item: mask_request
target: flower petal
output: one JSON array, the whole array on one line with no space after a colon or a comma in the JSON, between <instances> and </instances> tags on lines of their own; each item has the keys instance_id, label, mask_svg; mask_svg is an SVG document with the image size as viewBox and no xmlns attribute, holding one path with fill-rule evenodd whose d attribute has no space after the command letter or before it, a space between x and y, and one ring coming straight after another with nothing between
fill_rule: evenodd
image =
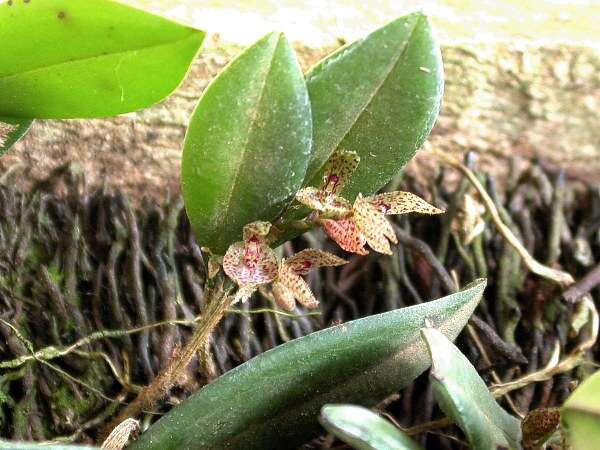
<instances>
[{"instance_id":1,"label":"flower petal","mask_svg":"<svg viewBox=\"0 0 600 450\"><path fill-rule=\"evenodd\" d=\"M255 221L244 226L243 231L243 237L244 241L247 241L254 237L261 240L268 235L271 227L271 223L264 221Z\"/></svg>"},{"instance_id":2,"label":"flower petal","mask_svg":"<svg viewBox=\"0 0 600 450\"><path fill-rule=\"evenodd\" d=\"M360 161L360 158L356 152L346 151L339 151L334 153L333 153L325 165L323 179L322 190L334 194L339 194L346 183L354 172Z\"/></svg>"},{"instance_id":3,"label":"flower petal","mask_svg":"<svg viewBox=\"0 0 600 450\"><path fill-rule=\"evenodd\" d=\"M230 246L223 258L223 268L226 274L239 285L254 284L263 284L271 282L277 275L278 267L279 266L277 257L274 251L266 245L262 243L249 244L244 242L237 242Z\"/></svg>"},{"instance_id":4,"label":"flower petal","mask_svg":"<svg viewBox=\"0 0 600 450\"><path fill-rule=\"evenodd\" d=\"M439 214L444 212L444 211L435 207L416 195L409 192L395 191L393 192L379 194L368 198L369 202L379 208L381 212L387 215L396 214L403 214L413 212L424 214Z\"/></svg>"},{"instance_id":5,"label":"flower petal","mask_svg":"<svg viewBox=\"0 0 600 450\"><path fill-rule=\"evenodd\" d=\"M321 220L321 224L326 234L336 242L343 250L361 255L365 255L369 252L365 249L366 239L358 229L353 219L349 218L348 219L334 220Z\"/></svg>"},{"instance_id":6,"label":"flower petal","mask_svg":"<svg viewBox=\"0 0 600 450\"><path fill-rule=\"evenodd\" d=\"M306 282L298 275L293 272L290 268L285 265L282 265L279 271L278 281L288 289L299 303L308 308L317 308L318 303Z\"/></svg>"},{"instance_id":7,"label":"flower petal","mask_svg":"<svg viewBox=\"0 0 600 450\"><path fill-rule=\"evenodd\" d=\"M273 294L276 304L285 310L289 311L293 310L296 302L294 297L292 293L286 286L276 280L273 284L272 289Z\"/></svg>"},{"instance_id":8,"label":"flower petal","mask_svg":"<svg viewBox=\"0 0 600 450\"><path fill-rule=\"evenodd\" d=\"M349 262L332 254L331 253L316 249L305 249L294 255L288 259L284 260L283 264L290 268L295 273L301 275L306 275L311 269L320 267L331 266L340 266Z\"/></svg>"},{"instance_id":9,"label":"flower petal","mask_svg":"<svg viewBox=\"0 0 600 450\"><path fill-rule=\"evenodd\" d=\"M388 239L392 240L392 242L396 242L396 237L392 228L385 218L384 214L366 198L359 194L354 203L354 213L353 218L359 231L364 235L369 246L378 252L385 254L391 255L392 253Z\"/></svg>"},{"instance_id":10,"label":"flower petal","mask_svg":"<svg viewBox=\"0 0 600 450\"><path fill-rule=\"evenodd\" d=\"M308 187L299 190L296 195L296 200L314 210L322 212L325 207L325 199L322 191L314 187Z\"/></svg>"},{"instance_id":11,"label":"flower petal","mask_svg":"<svg viewBox=\"0 0 600 450\"><path fill-rule=\"evenodd\" d=\"M352 212L352 206L348 201L331 193L320 190L313 187L309 187L300 190L296 195L296 199L301 203L309 207L314 210L318 211L329 218L339 219L349 216Z\"/></svg>"}]
</instances>

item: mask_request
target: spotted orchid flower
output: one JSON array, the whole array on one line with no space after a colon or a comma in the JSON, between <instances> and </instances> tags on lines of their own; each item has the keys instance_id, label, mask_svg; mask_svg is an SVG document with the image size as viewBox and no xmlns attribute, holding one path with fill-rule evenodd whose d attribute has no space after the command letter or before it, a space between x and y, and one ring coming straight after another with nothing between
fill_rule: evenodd
<instances>
[{"instance_id":1,"label":"spotted orchid flower","mask_svg":"<svg viewBox=\"0 0 600 450\"><path fill-rule=\"evenodd\" d=\"M15 127L12 125L7 124L2 122L0 122L0 147L3 146L8 138L8 135L13 131Z\"/></svg>"},{"instance_id":2,"label":"spotted orchid flower","mask_svg":"<svg viewBox=\"0 0 600 450\"><path fill-rule=\"evenodd\" d=\"M236 301L246 301L259 286L271 283L274 299L279 306L287 310L293 309L296 301L308 308L315 308L318 304L308 285L300 275L305 275L312 269L325 266L338 266L348 262L330 253L314 249L306 249L280 262L275 253L266 243L266 238L271 225L267 222L255 222L244 227L244 241L233 243L229 248L223 258L223 268L226 274L239 285Z\"/></svg>"},{"instance_id":3,"label":"spotted orchid flower","mask_svg":"<svg viewBox=\"0 0 600 450\"><path fill-rule=\"evenodd\" d=\"M353 204L338 195L358 165L359 157L355 152L338 152L333 155L326 165L322 184L320 188L308 187L299 191L296 197L299 202L312 208L316 213L315 219L323 228L327 235L333 239L344 250L362 255L368 254L366 243L375 251L385 254L392 254L389 242L396 244L397 238L391 224L385 219L386 215L414 212L425 214L438 214L444 212L412 193L397 191L366 197L359 194Z\"/></svg>"}]
</instances>

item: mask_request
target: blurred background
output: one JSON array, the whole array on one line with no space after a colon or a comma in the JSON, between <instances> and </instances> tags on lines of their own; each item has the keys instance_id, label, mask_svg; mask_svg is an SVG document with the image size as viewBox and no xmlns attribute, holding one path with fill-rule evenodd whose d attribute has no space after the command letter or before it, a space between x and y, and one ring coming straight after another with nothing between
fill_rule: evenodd
<instances>
[{"instance_id":1,"label":"blurred background","mask_svg":"<svg viewBox=\"0 0 600 450\"><path fill-rule=\"evenodd\" d=\"M208 31L209 36L183 87L164 103L139 113L104 120L84 121L37 121L28 137L0 162L0 169L22 164L31 171L19 182L27 185L71 161L77 161L92 182L106 181L137 197L140 193L162 199L179 191L179 166L181 146L189 116L202 90L233 56L266 32L280 30L285 32L296 48L302 66L306 69L337 47L367 34L383 24L407 12L421 9L429 15L442 45L446 78L446 87L441 114L428 143L452 152L479 151L482 155L482 168L503 173L505 165L495 164L495 156L517 156L527 162L542 157L545 166L565 168L568 177L590 181L600 175L600 26L600 2L596 0L479 0L426 0L416 1L380 0L363 1L269 0L121 0L128 3L187 23ZM425 170L431 165L423 151L407 170Z\"/></svg>"},{"instance_id":2,"label":"blurred background","mask_svg":"<svg viewBox=\"0 0 600 450\"><path fill-rule=\"evenodd\" d=\"M393 18L421 8L430 17L443 43L462 41L509 41L520 39L549 42L577 41L597 46L600 39L600 28L598 24L600 5L597 0L419 0L415 1L395 0L346 1L342 0L245 0L241 1L221 0L124 0L130 4L152 10L220 34L224 40L241 44L249 44L263 34L274 29L285 31L291 39L312 47L334 45L338 39L355 40Z\"/></svg>"}]
</instances>

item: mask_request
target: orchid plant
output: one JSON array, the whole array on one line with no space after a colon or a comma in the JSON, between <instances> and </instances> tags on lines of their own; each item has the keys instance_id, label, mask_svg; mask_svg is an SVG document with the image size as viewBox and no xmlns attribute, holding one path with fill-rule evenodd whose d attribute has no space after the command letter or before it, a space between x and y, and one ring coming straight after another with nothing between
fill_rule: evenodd
<instances>
[{"instance_id":1,"label":"orchid plant","mask_svg":"<svg viewBox=\"0 0 600 450\"><path fill-rule=\"evenodd\" d=\"M386 215L416 212L424 214L439 214L444 212L414 194L407 192L391 192L365 197L359 194L353 204L338 195L349 180L361 159L354 151L339 151L334 154L326 164L322 183L319 188L309 187L301 189L296 195L297 201L315 210L309 215L309 220L323 227L324 231L344 250L361 255L367 255L366 244L379 253L392 254L390 243L397 244L397 240L393 227L386 219ZM299 275L305 275L312 269L328 266L338 266L348 262L330 253L315 249L306 249L286 260L279 261L274 251L268 245L269 233L272 226L270 222L258 221L245 225L243 231L243 241L236 242L229 247L222 260L224 273L240 287L234 301L246 301L260 285L272 283L272 293L277 304L287 310L293 310L296 301L308 308L316 308L318 303L307 284Z\"/></svg>"},{"instance_id":2,"label":"orchid plant","mask_svg":"<svg viewBox=\"0 0 600 450\"><path fill-rule=\"evenodd\" d=\"M397 243L396 235L386 216L411 212L438 214L442 211L407 191L377 194L417 151L433 126L440 105L443 88L441 54L426 17L419 12L398 19L325 59L304 75L291 46L282 33L269 33L235 58L205 90L193 114L186 135L182 160L182 189L186 211L207 265L205 310L195 335L179 354L114 422L135 416L159 400L182 375L188 363L204 348L212 331L231 304L248 300L257 290L285 310L293 310L297 303L306 308L318 308L319 302L302 277L317 268L343 265L348 261L319 249L309 248L281 260L273 249L309 228L320 227L344 250L365 256L367 243L376 252L392 254L390 244Z\"/></svg>"}]
</instances>

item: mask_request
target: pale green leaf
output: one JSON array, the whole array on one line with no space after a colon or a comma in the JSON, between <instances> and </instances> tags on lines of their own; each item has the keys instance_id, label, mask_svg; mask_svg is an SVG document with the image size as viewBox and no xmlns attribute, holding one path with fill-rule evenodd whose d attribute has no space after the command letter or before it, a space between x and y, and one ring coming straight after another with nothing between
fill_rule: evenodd
<instances>
[{"instance_id":1,"label":"pale green leaf","mask_svg":"<svg viewBox=\"0 0 600 450\"><path fill-rule=\"evenodd\" d=\"M600 370L589 378L571 394L561 409L561 422L568 442L573 450L596 450L600 443Z\"/></svg>"},{"instance_id":2,"label":"pale green leaf","mask_svg":"<svg viewBox=\"0 0 600 450\"><path fill-rule=\"evenodd\" d=\"M511 449L520 449L521 434L520 421L500 407L489 391L486 385L469 361L451 341L439 330L432 328L425 328L421 331L425 340L432 359L432 366L430 377L435 397L443 411L459 425L467 437L471 446L475 450L493 450L500 446L507 447Z\"/></svg>"},{"instance_id":3,"label":"pale green leaf","mask_svg":"<svg viewBox=\"0 0 600 450\"><path fill-rule=\"evenodd\" d=\"M0 41L2 48L0 59L0 116L23 118L83 118L109 116L145 108L167 97L182 81L204 38L204 32L165 19L111 0L17 0L0 4Z\"/></svg>"},{"instance_id":4,"label":"pale green leaf","mask_svg":"<svg viewBox=\"0 0 600 450\"><path fill-rule=\"evenodd\" d=\"M353 405L326 405L321 409L320 423L331 433L357 450L419 450L419 446L408 436L388 421L366 408Z\"/></svg>"}]
</instances>

